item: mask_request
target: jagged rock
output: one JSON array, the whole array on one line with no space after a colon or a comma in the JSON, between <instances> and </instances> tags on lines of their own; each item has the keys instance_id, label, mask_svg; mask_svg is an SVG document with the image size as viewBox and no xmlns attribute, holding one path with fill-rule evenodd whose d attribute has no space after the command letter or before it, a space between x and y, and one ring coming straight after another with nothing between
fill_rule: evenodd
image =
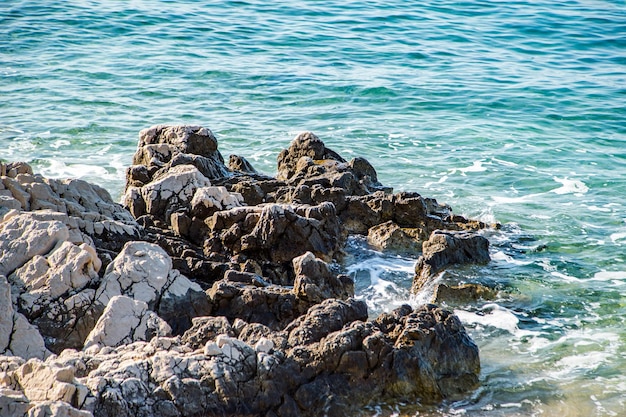
<instances>
[{"instance_id":1,"label":"jagged rock","mask_svg":"<svg viewBox=\"0 0 626 417\"><path fill-rule=\"evenodd\" d=\"M92 413L88 411L77 410L77 409L62 401L44 401L35 404L33 407L28 410L28 417L47 417L51 416L56 417L93 417Z\"/></svg>"},{"instance_id":2,"label":"jagged rock","mask_svg":"<svg viewBox=\"0 0 626 417\"><path fill-rule=\"evenodd\" d=\"M357 321L363 321L367 320L367 307L364 301L358 301L354 299L342 300L329 299L315 305L304 315L291 322L284 330L288 337L288 342L290 346L300 346L318 342L325 336L332 332L338 331L345 325Z\"/></svg>"},{"instance_id":3,"label":"jagged rock","mask_svg":"<svg viewBox=\"0 0 626 417\"><path fill-rule=\"evenodd\" d=\"M487 287L479 284L465 284L457 285L437 284L433 295L432 302L436 304L440 304L444 302L457 304L474 302L481 299L486 300L493 300L497 294L496 290Z\"/></svg>"},{"instance_id":4,"label":"jagged rock","mask_svg":"<svg viewBox=\"0 0 626 417\"><path fill-rule=\"evenodd\" d=\"M287 180L294 176L301 158L309 158L312 160L322 161L326 160L344 163L347 162L335 152L325 147L324 143L312 132L304 132L297 135L292 141L288 149L281 151L278 157L278 173L277 178L280 180Z\"/></svg>"},{"instance_id":5,"label":"jagged rock","mask_svg":"<svg viewBox=\"0 0 626 417\"><path fill-rule=\"evenodd\" d=\"M305 132L296 136L291 143L289 148L281 152L278 157L278 179L296 186L320 184L327 188L336 187L344 190L347 195L363 195L375 190L381 190L390 191L390 189L383 186L378 182L376 172L369 162L363 158L356 158L347 163L339 154L324 146L323 142L312 132Z\"/></svg>"},{"instance_id":6,"label":"jagged rock","mask_svg":"<svg viewBox=\"0 0 626 417\"><path fill-rule=\"evenodd\" d=\"M434 276L445 268L451 265L468 264L478 264L490 262L489 249L489 242L485 237L475 233L467 232L436 231L431 236L423 245L423 254L418 260L415 267L415 271L416 275L413 281L412 288L412 292L416 293L430 281Z\"/></svg>"},{"instance_id":7,"label":"jagged rock","mask_svg":"<svg viewBox=\"0 0 626 417\"><path fill-rule=\"evenodd\" d=\"M228 168L232 171L236 171L247 174L257 174L257 172L247 159L245 157L237 155L230 155L229 160Z\"/></svg>"},{"instance_id":8,"label":"jagged rock","mask_svg":"<svg viewBox=\"0 0 626 417\"><path fill-rule=\"evenodd\" d=\"M28 410L32 407L25 395L22 392L10 389L0 388L0 415L10 417L21 417L27 415Z\"/></svg>"},{"instance_id":9,"label":"jagged rock","mask_svg":"<svg viewBox=\"0 0 626 417\"><path fill-rule=\"evenodd\" d=\"M170 326L152 311L148 310L147 303L124 296L114 296L110 300L95 326L86 338L84 348L86 349L94 345L101 347L106 346L114 347L139 341L148 341L155 336L169 336L171 332Z\"/></svg>"},{"instance_id":10,"label":"jagged rock","mask_svg":"<svg viewBox=\"0 0 626 417\"><path fill-rule=\"evenodd\" d=\"M44 359L51 354L45 346L44 340L38 330L20 313L14 310L11 295L11 288L5 276L0 275L0 355L14 355L26 359L35 358Z\"/></svg>"},{"instance_id":11,"label":"jagged rock","mask_svg":"<svg viewBox=\"0 0 626 417\"><path fill-rule=\"evenodd\" d=\"M399 253L412 254L421 252L421 245L426 238L422 229L402 228L392 221L387 222L371 227L368 232L367 241L370 245L381 251L390 251Z\"/></svg>"},{"instance_id":12,"label":"jagged rock","mask_svg":"<svg viewBox=\"0 0 626 417\"><path fill-rule=\"evenodd\" d=\"M128 240L137 238L142 231L130 213L117 203L113 202L108 192L101 187L76 179L63 180L49 179L33 174L32 169L26 164L22 163L5 170L7 176L0 176L0 217L4 216L4 221L15 215L7 209L31 210L31 215L37 214L41 220L47 216L52 220L63 221L71 232L70 241L86 241L88 235L99 251L116 251ZM47 210L55 214L45 214ZM19 208L15 202L21 203ZM77 238L76 235L85 235Z\"/></svg>"},{"instance_id":13,"label":"jagged rock","mask_svg":"<svg viewBox=\"0 0 626 417\"><path fill-rule=\"evenodd\" d=\"M160 174L178 165L194 165L206 178L215 179L229 175L229 170L225 167L223 158L219 152L217 141L210 130L199 126L181 126L157 125L143 130L139 134L139 141L137 150L133 158L133 167L127 171L126 190L130 187L140 187L154 180L153 176Z\"/></svg>"},{"instance_id":14,"label":"jagged rock","mask_svg":"<svg viewBox=\"0 0 626 417\"><path fill-rule=\"evenodd\" d=\"M165 251L156 245L144 242L129 242L109 266L95 295L95 301L105 307L112 298L118 295L125 295L133 299L147 303L149 309L153 310L170 325L174 334L180 334L190 326L192 317L205 315L211 310L205 294L199 285L192 282L177 270L172 268L172 261Z\"/></svg>"},{"instance_id":15,"label":"jagged rock","mask_svg":"<svg viewBox=\"0 0 626 417\"><path fill-rule=\"evenodd\" d=\"M341 258L345 233L374 233L387 227L386 248L401 232L421 240L435 229L473 230L486 226L452 214L450 208L414 193L394 194L378 182L374 168L361 157L347 162L311 133L300 134L278 158L278 180L258 174L243 157L231 157L227 169L210 130L191 126L156 126L141 132L138 149L127 175L126 203L138 220L98 189L83 182L46 180L22 164L0 166L0 275L8 275L8 281L0 279L0 352L32 357L15 343L20 339L37 348L38 362L0 355L0 392L7 392L7 401L0 394L0 410L9 409L95 417L236 415L299 416L350 414L375 401L433 403L474 388L480 368L477 349L455 316L430 304L413 310L407 305L369 322L365 302L354 300L354 285L348 277L333 274L326 262ZM463 258L446 251L424 251L424 263L430 271ZM175 269L180 266L211 288L206 293ZM24 329L40 341L16 334L15 329ZM37 243L21 237L24 231L37 235ZM176 336L167 338L168 325ZM98 274L102 260L105 275ZM50 355L42 341L57 355Z\"/></svg>"},{"instance_id":16,"label":"jagged rock","mask_svg":"<svg viewBox=\"0 0 626 417\"><path fill-rule=\"evenodd\" d=\"M211 186L209 179L202 174L198 169L191 165L179 165L155 177L153 181L141 187L131 187L127 189L124 198L124 204L136 218L146 214L156 216L167 222L171 214L180 209L185 209L189 204L198 188Z\"/></svg>"},{"instance_id":17,"label":"jagged rock","mask_svg":"<svg viewBox=\"0 0 626 417\"><path fill-rule=\"evenodd\" d=\"M3 220L0 224L0 275L8 275L37 255L47 254L60 242L66 241L69 237L69 231L63 223L56 221L38 221L29 214L20 214L12 211L11 215L5 215Z\"/></svg>"},{"instance_id":18,"label":"jagged rock","mask_svg":"<svg viewBox=\"0 0 626 417\"><path fill-rule=\"evenodd\" d=\"M208 344L206 343L213 340L219 335L235 336L235 331L226 318L222 316L210 316L208 317L197 317L192 320L192 327L185 332L182 337L182 341L193 349L197 349Z\"/></svg>"},{"instance_id":19,"label":"jagged rock","mask_svg":"<svg viewBox=\"0 0 626 417\"><path fill-rule=\"evenodd\" d=\"M341 248L344 238L333 205L328 203L317 206L294 206L271 204L254 207L244 207L218 212L206 221L210 234L205 242L204 253L209 257L226 261L238 254L261 263L268 271L264 275L272 282L287 285L293 285L293 275L285 271L285 267L290 267L291 260L309 251L325 261L341 256Z\"/></svg>"},{"instance_id":20,"label":"jagged rock","mask_svg":"<svg viewBox=\"0 0 626 417\"><path fill-rule=\"evenodd\" d=\"M50 364L44 362L38 359L30 359L14 372L14 376L18 385L23 391L26 397L31 401L63 401L71 404L76 392L74 368L67 366L60 366L54 363Z\"/></svg>"},{"instance_id":21,"label":"jagged rock","mask_svg":"<svg viewBox=\"0 0 626 417\"><path fill-rule=\"evenodd\" d=\"M233 208L242 206L243 198L240 194L228 192L225 187L204 187L196 190L190 204L191 206L190 214L195 217L205 219L210 215L217 211L228 210Z\"/></svg>"},{"instance_id":22,"label":"jagged rock","mask_svg":"<svg viewBox=\"0 0 626 417\"><path fill-rule=\"evenodd\" d=\"M27 400L34 406L40 401L65 401L67 405L101 417L141 415L148 417L166 415L187 416L223 414L314 416L323 408L345 413L355 412L373 401L395 400L428 403L446 398L455 399L460 391L471 389L476 383L479 370L478 351L455 316L434 306L425 306L413 311L408 305L368 323L365 303L351 299L346 301L326 300L282 331L273 332L263 326L237 321L232 325L219 318L202 318L181 338L155 337L149 342L137 342L115 348L87 349L83 351L67 350L57 357L53 356L44 361L21 361L0 357L0 368L4 376L0 381L0 388L10 389L15 402Z\"/></svg>"},{"instance_id":23,"label":"jagged rock","mask_svg":"<svg viewBox=\"0 0 626 417\"><path fill-rule=\"evenodd\" d=\"M293 263L295 276L294 285L294 291L297 297L308 301L312 303L318 303L330 298L345 299L354 296L354 283L351 278L345 275L341 275L337 276L331 272L326 263L319 259L317 259L313 253L307 252L305 254L293 259Z\"/></svg>"},{"instance_id":24,"label":"jagged rock","mask_svg":"<svg viewBox=\"0 0 626 417\"><path fill-rule=\"evenodd\" d=\"M76 226L66 214L43 211L17 214L2 224L5 235L14 227L21 228L23 234L15 238L12 249L2 253L8 265L22 264L9 275L8 279L12 286L14 300L25 317L17 316L19 323L26 322L28 326L21 326L33 344L32 349L39 345L34 342L43 336L47 347L54 351L59 351L66 347L82 345L82 341L95 322L95 318L85 313L85 309L93 300L93 289L88 287L97 285L101 262L90 238L81 234L76 227L69 229L65 222ZM38 327L39 331L27 330L30 325L25 318ZM75 239L76 243L65 239Z\"/></svg>"},{"instance_id":25,"label":"jagged rock","mask_svg":"<svg viewBox=\"0 0 626 417\"><path fill-rule=\"evenodd\" d=\"M225 279L215 283L207 293L211 300L213 307L212 314L216 316L224 316L231 320L240 319L250 323L259 323L271 329L281 329L303 314L310 308L326 299L333 298L344 300L354 296L354 283L348 276L342 275L337 276L331 272L327 264L314 256L311 252L307 253L293 260L293 266L296 276L293 288L272 285L256 274L231 270L226 273Z\"/></svg>"},{"instance_id":26,"label":"jagged rock","mask_svg":"<svg viewBox=\"0 0 626 417\"><path fill-rule=\"evenodd\" d=\"M44 256L36 255L24 265L16 270L10 277L12 284L20 289L19 305L22 310L28 312L29 317L34 318L42 314L45 309L62 298L66 299L98 281L98 272L101 266L101 262L97 256L95 248L85 243L78 246L66 240Z\"/></svg>"},{"instance_id":27,"label":"jagged rock","mask_svg":"<svg viewBox=\"0 0 626 417\"><path fill-rule=\"evenodd\" d=\"M235 282L225 279L215 283L207 292L213 306L212 315L217 316L224 316L231 320L239 318L249 322L261 323L273 329L280 329L307 310L310 304L301 302L296 296L291 289L278 286L259 287L251 283Z\"/></svg>"}]
</instances>

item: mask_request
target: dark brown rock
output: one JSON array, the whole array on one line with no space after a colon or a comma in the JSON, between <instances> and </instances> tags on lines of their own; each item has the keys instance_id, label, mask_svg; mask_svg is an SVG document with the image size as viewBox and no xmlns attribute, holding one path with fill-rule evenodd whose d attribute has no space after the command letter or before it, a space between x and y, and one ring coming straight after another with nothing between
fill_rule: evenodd
<instances>
[{"instance_id":1,"label":"dark brown rock","mask_svg":"<svg viewBox=\"0 0 626 417\"><path fill-rule=\"evenodd\" d=\"M476 233L466 232L435 231L431 236L428 241L423 243L423 255L419 258L415 268L416 275L413 282L412 291L417 292L429 282L434 276L445 268L452 265L471 264L483 264L490 261L489 250L489 242L485 237Z\"/></svg>"},{"instance_id":2,"label":"dark brown rock","mask_svg":"<svg viewBox=\"0 0 626 417\"><path fill-rule=\"evenodd\" d=\"M456 285L438 284L435 289L432 302L437 304L446 303L454 303L456 304L471 303L481 300L492 300L496 297L497 291L479 284L466 284Z\"/></svg>"}]
</instances>

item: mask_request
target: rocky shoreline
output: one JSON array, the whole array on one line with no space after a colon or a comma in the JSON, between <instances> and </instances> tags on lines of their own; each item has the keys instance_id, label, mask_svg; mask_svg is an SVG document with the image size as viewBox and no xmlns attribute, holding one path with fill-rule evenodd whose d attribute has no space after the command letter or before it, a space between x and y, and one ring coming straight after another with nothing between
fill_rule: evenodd
<instances>
[{"instance_id":1,"label":"rocky shoreline","mask_svg":"<svg viewBox=\"0 0 626 417\"><path fill-rule=\"evenodd\" d=\"M378 181L375 169L363 157L346 161L310 132L300 134L279 154L276 178L258 173L243 156L231 155L226 165L213 134L204 127L159 125L140 131L138 149L129 168L122 205L115 203L104 189L84 181L48 179L34 173L26 163L0 163L0 416L197 416L224 415L303 416L355 414L365 405L383 402L419 402L424 404L459 398L477 386L480 369L479 351L456 316L432 303L414 309L407 305L370 320L365 302L354 299L354 284L349 276L334 273L331 264L342 259L345 241L350 234L362 234L379 250L421 254L412 288L413 293L434 284L433 278L450 265L489 262L488 240L478 231L493 226L452 214L451 208L416 193L394 193ZM465 285L439 287L437 301L463 293L479 297L483 289Z\"/></svg>"}]
</instances>

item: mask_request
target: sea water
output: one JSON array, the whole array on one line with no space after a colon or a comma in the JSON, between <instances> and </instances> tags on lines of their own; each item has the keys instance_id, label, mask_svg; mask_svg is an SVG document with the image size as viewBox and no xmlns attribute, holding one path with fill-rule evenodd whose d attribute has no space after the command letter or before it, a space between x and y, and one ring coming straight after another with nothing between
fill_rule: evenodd
<instances>
[{"instance_id":1,"label":"sea water","mask_svg":"<svg viewBox=\"0 0 626 417\"><path fill-rule=\"evenodd\" d=\"M276 173L276 156L299 131L310 130L347 159L362 155L376 167L381 182L397 190L415 191L451 205L457 214L503 224L501 230L488 232L493 260L486 266L453 268L437 279L442 281L483 283L500 290L496 300L445 306L455 311L481 349L481 386L464 400L427 408L414 404L377 404L363 411L364 415L575 416L626 416L626 3L622 0L425 1L377 0L176 1L4 0L0 4L0 160L28 161L36 171L50 177L78 177L100 184L119 200L140 129L159 123L193 124L208 127L217 135L222 154L243 154L261 172ZM429 300L430 294L409 295L416 256L381 254L356 237L349 242L352 253L341 267L355 279L358 296L367 301L371 314Z\"/></svg>"}]
</instances>

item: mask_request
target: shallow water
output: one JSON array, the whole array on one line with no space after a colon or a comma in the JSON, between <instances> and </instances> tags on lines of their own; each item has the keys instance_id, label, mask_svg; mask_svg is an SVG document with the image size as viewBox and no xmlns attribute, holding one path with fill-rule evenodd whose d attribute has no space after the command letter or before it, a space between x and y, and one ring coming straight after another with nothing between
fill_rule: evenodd
<instances>
[{"instance_id":1,"label":"shallow water","mask_svg":"<svg viewBox=\"0 0 626 417\"><path fill-rule=\"evenodd\" d=\"M376 167L380 181L396 189L416 191L452 205L456 213L504 224L501 231L489 233L493 261L489 265L448 271L441 280L484 283L501 289L497 300L471 305L452 305L481 349L482 386L466 400L433 408L397 404L365 410L370 415L615 416L626 414L626 211L623 200L626 195L626 3L622 1L444 1L415 4L399 1L200 1L189 3L149 0L103 3L87 0L67 2L4 0L0 8L0 160L26 160L47 177L81 177L106 187L116 199L122 194L125 167L130 164L139 130L157 123L201 124L216 133L223 154L240 153L265 173L274 173L276 156L300 130L312 130L343 157L364 156ZM412 299L408 293L415 259L380 254L361 247L360 255L344 268L355 277L359 294L375 313L402 304L428 300L428 293Z\"/></svg>"}]
</instances>

